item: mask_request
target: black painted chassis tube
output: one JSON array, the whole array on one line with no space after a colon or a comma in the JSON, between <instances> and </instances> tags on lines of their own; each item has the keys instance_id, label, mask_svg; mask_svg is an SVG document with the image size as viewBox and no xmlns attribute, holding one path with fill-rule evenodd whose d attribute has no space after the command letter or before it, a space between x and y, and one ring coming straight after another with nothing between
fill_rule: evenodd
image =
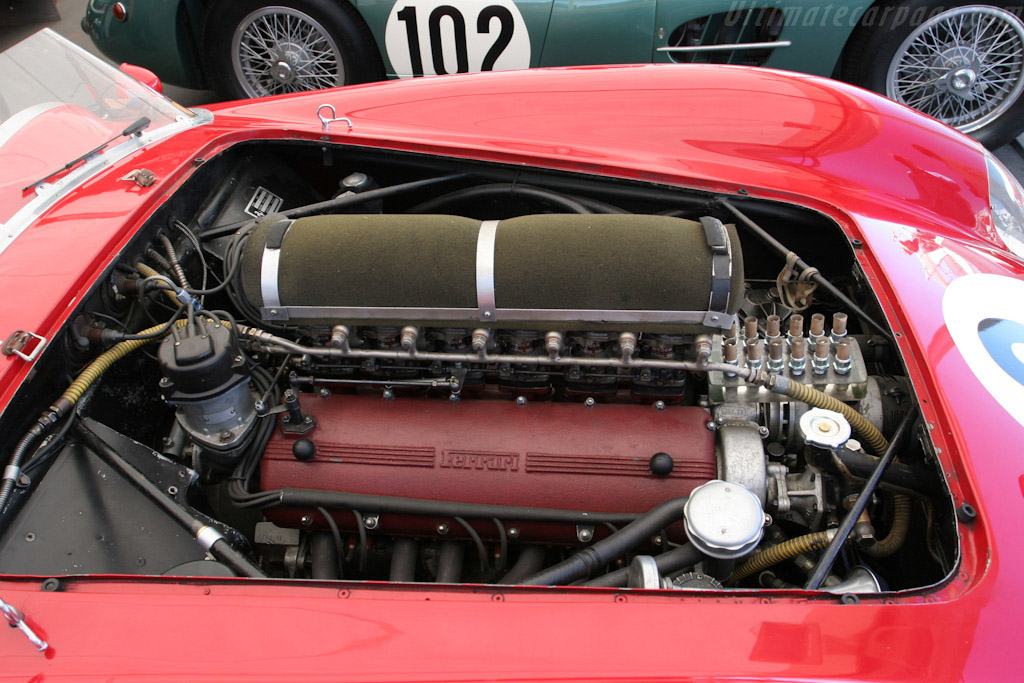
<instances>
[{"instance_id":1,"label":"black painted chassis tube","mask_svg":"<svg viewBox=\"0 0 1024 683\"><path fill-rule=\"evenodd\" d=\"M116 450L79 422L74 427L77 436L102 459L122 476L196 538L197 542L203 543L204 532L210 528L165 494L144 475L119 455ZM265 574L242 554L233 548L224 538L220 537L206 548L212 555L239 575L251 578L266 578Z\"/></svg>"},{"instance_id":2,"label":"black painted chassis tube","mask_svg":"<svg viewBox=\"0 0 1024 683\"><path fill-rule=\"evenodd\" d=\"M630 549L656 534L669 525L682 519L685 505L689 498L685 496L670 500L654 508L618 531L577 553L560 563L523 580L521 585L558 585L570 583L582 578L588 578L601 568L624 554Z\"/></svg>"},{"instance_id":3,"label":"black painted chassis tube","mask_svg":"<svg viewBox=\"0 0 1024 683\"><path fill-rule=\"evenodd\" d=\"M830 543L824 551L804 587L807 590L818 590L831 568L839 552L868 503L874 491L892 460L917 412L909 411L898 428L883 455L879 458L874 470L851 508L847 513Z\"/></svg>"}]
</instances>

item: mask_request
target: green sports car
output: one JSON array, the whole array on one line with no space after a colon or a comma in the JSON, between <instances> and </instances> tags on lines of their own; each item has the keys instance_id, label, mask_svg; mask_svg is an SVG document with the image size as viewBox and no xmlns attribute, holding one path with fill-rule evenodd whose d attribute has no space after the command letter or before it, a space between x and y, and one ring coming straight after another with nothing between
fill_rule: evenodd
<instances>
[{"instance_id":1,"label":"green sports car","mask_svg":"<svg viewBox=\"0 0 1024 683\"><path fill-rule=\"evenodd\" d=\"M192 0L89 0L83 27L106 56L150 68L168 83L195 88L211 88L228 98L256 97L396 77L581 64L703 62L773 67L835 77L874 90L931 115L993 147L1005 143L1024 128L1024 28L1020 8L1002 0L600 0Z\"/></svg>"}]
</instances>

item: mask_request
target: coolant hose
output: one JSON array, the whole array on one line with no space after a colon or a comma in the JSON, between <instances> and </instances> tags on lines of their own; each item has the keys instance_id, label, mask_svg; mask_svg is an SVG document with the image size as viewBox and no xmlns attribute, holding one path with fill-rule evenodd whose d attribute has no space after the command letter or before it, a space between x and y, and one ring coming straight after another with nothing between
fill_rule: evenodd
<instances>
[{"instance_id":1,"label":"coolant hose","mask_svg":"<svg viewBox=\"0 0 1024 683\"><path fill-rule=\"evenodd\" d=\"M863 438L870 449L878 455L882 455L888 447L888 442L882 433L861 414L845 403L807 385L791 381L779 375L772 375L766 385L771 390L812 406L840 413L846 418L854 431ZM889 534L865 552L880 557L892 555L902 546L908 532L911 513L911 501L905 496L896 493L894 497L893 519Z\"/></svg>"},{"instance_id":2,"label":"coolant hose","mask_svg":"<svg viewBox=\"0 0 1024 683\"><path fill-rule=\"evenodd\" d=\"M729 580L731 582L736 582L771 566L800 554L812 552L826 548L834 535L836 530L826 530L828 531L817 532L790 539L759 552L754 555L735 570Z\"/></svg>"},{"instance_id":3,"label":"coolant hose","mask_svg":"<svg viewBox=\"0 0 1024 683\"><path fill-rule=\"evenodd\" d=\"M901 547L905 540L908 532L911 513L911 501L908 496L896 494L893 498L893 519L888 535L873 545L863 549L863 553L876 557L887 557L893 554Z\"/></svg>"},{"instance_id":4,"label":"coolant hose","mask_svg":"<svg viewBox=\"0 0 1024 683\"><path fill-rule=\"evenodd\" d=\"M567 584L582 578L588 578L601 568L623 555L632 548L653 536L669 525L683 519L685 505L688 500L687 495L667 501L654 508L618 531L571 556L564 561L523 580L520 585L558 585Z\"/></svg>"},{"instance_id":5,"label":"coolant hose","mask_svg":"<svg viewBox=\"0 0 1024 683\"><path fill-rule=\"evenodd\" d=\"M691 543L687 543L661 554L653 556L660 575L667 575L692 566L701 561L706 559L702 553ZM581 584L588 587L622 587L627 585L630 568L628 566L603 575Z\"/></svg>"},{"instance_id":6,"label":"coolant hose","mask_svg":"<svg viewBox=\"0 0 1024 683\"><path fill-rule=\"evenodd\" d=\"M786 378L778 375L772 375L773 380L766 385L774 392L779 393L812 406L842 414L850 424L853 430L864 439L867 445L875 454L880 455L885 452L888 442L880 431L860 413L845 403L810 386L799 382L790 381Z\"/></svg>"}]
</instances>

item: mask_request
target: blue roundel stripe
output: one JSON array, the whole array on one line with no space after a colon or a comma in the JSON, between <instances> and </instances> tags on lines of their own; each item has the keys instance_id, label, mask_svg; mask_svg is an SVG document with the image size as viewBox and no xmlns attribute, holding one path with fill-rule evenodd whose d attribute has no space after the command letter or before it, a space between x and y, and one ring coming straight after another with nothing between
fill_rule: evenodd
<instances>
[{"instance_id":1,"label":"blue roundel stripe","mask_svg":"<svg viewBox=\"0 0 1024 683\"><path fill-rule=\"evenodd\" d=\"M985 318L978 325L978 335L985 349L998 366L1018 383L1024 386L1024 361L1015 353L1014 345L1024 345L1024 324L1014 321L998 318Z\"/></svg>"}]
</instances>

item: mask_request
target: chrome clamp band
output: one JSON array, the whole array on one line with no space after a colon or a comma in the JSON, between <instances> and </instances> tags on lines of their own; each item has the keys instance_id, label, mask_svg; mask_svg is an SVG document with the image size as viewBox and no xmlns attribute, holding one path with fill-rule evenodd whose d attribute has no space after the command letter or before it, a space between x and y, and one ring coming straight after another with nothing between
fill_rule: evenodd
<instances>
[{"instance_id":1,"label":"chrome clamp band","mask_svg":"<svg viewBox=\"0 0 1024 683\"><path fill-rule=\"evenodd\" d=\"M224 536L215 528L208 526L203 526L196 535L196 539L198 542L205 550L209 551L216 542L224 539Z\"/></svg>"},{"instance_id":2,"label":"chrome clamp band","mask_svg":"<svg viewBox=\"0 0 1024 683\"><path fill-rule=\"evenodd\" d=\"M497 319L494 270L496 231L500 221L494 220L481 222L478 236L476 266L476 282L479 319L485 322L491 322Z\"/></svg>"},{"instance_id":3,"label":"chrome clamp band","mask_svg":"<svg viewBox=\"0 0 1024 683\"><path fill-rule=\"evenodd\" d=\"M275 223L268 232L261 263L261 275L260 279L263 307L280 307L281 303L279 287L279 271L281 252L284 238L288 230L295 221L284 219Z\"/></svg>"},{"instance_id":4,"label":"chrome clamp band","mask_svg":"<svg viewBox=\"0 0 1024 683\"><path fill-rule=\"evenodd\" d=\"M711 289L708 310L703 322L705 326L726 329L732 326L734 316L727 313L730 296L732 272L732 251L727 231L721 221L715 218L706 216L699 219L704 231L706 240L712 255Z\"/></svg>"},{"instance_id":5,"label":"chrome clamp band","mask_svg":"<svg viewBox=\"0 0 1024 683\"><path fill-rule=\"evenodd\" d=\"M281 250L265 248L261 264L261 291L264 307L281 307L278 278Z\"/></svg>"},{"instance_id":6,"label":"chrome clamp band","mask_svg":"<svg viewBox=\"0 0 1024 683\"><path fill-rule=\"evenodd\" d=\"M20 477L21 471L20 467L12 465L8 465L4 470L2 479L5 480L17 481Z\"/></svg>"}]
</instances>

